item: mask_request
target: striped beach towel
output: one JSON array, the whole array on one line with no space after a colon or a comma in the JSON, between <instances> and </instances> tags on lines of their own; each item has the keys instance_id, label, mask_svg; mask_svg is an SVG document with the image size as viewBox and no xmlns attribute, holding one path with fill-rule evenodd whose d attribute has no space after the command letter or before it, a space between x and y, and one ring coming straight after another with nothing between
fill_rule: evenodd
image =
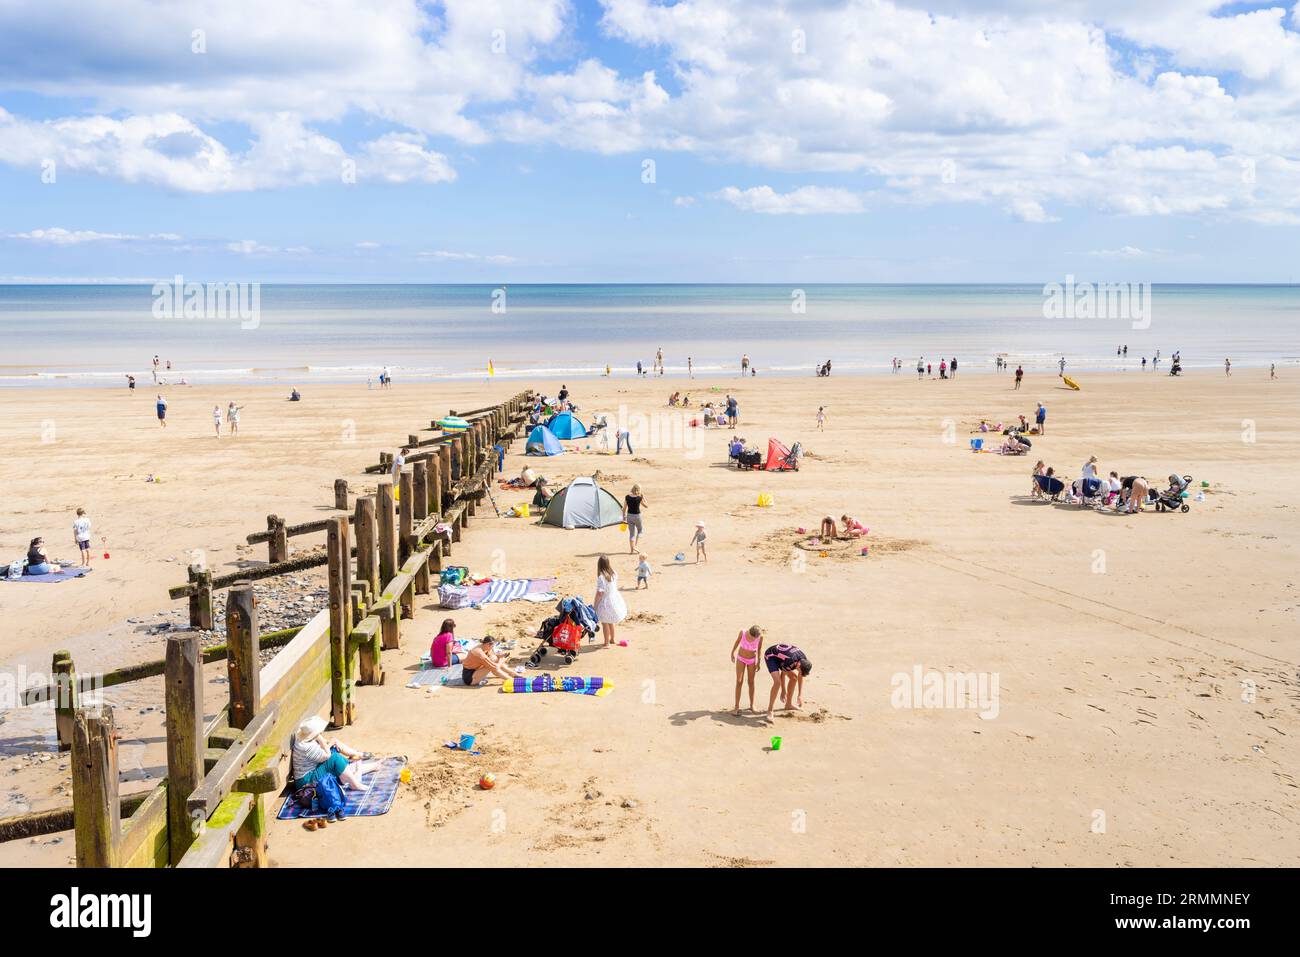
<instances>
[{"instance_id":1,"label":"striped beach towel","mask_svg":"<svg viewBox=\"0 0 1300 957\"><path fill-rule=\"evenodd\" d=\"M604 696L613 691L613 683L599 677L588 678L573 676L566 676L557 680L554 676L548 674L532 677L518 677L504 683L501 688L501 693L538 693L561 692L592 696Z\"/></svg>"},{"instance_id":2,"label":"striped beach towel","mask_svg":"<svg viewBox=\"0 0 1300 957\"><path fill-rule=\"evenodd\" d=\"M556 578L542 579L494 579L488 583L470 586L468 590L469 603L476 605L486 603L502 603L514 601L525 597L551 593L556 583Z\"/></svg>"}]
</instances>

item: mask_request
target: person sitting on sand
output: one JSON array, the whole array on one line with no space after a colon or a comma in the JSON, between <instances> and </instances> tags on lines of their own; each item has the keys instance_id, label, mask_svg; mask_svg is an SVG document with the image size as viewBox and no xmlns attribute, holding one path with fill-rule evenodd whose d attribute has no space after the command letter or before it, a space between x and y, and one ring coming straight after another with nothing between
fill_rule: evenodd
<instances>
[{"instance_id":1,"label":"person sitting on sand","mask_svg":"<svg viewBox=\"0 0 1300 957\"><path fill-rule=\"evenodd\" d=\"M680 391L676 391L670 395L668 403L670 407L677 407L679 404L680 395L681 395Z\"/></svg>"},{"instance_id":2,"label":"person sitting on sand","mask_svg":"<svg viewBox=\"0 0 1300 957\"><path fill-rule=\"evenodd\" d=\"M379 763L368 759L370 755L355 751L339 740L326 738L323 734L328 722L322 717L313 716L303 721L296 731L291 751L291 771L294 790L313 784L326 775L333 775L344 786L360 792L368 790L362 782L363 775L375 769Z\"/></svg>"},{"instance_id":3,"label":"person sitting on sand","mask_svg":"<svg viewBox=\"0 0 1300 957\"><path fill-rule=\"evenodd\" d=\"M832 516L825 516L821 521L818 536L821 540L828 542L833 541L839 537L838 529L835 520Z\"/></svg>"},{"instance_id":4,"label":"person sitting on sand","mask_svg":"<svg viewBox=\"0 0 1300 957\"><path fill-rule=\"evenodd\" d=\"M456 626L454 620L449 618L442 623L438 634L433 640L430 651L430 658L431 666L438 669L447 668L460 663L459 646L454 633Z\"/></svg>"},{"instance_id":5,"label":"person sitting on sand","mask_svg":"<svg viewBox=\"0 0 1300 957\"><path fill-rule=\"evenodd\" d=\"M1014 434L1009 436L999 449L1000 453L1006 455L1016 455L1025 454L1028 447L1021 443Z\"/></svg>"},{"instance_id":6,"label":"person sitting on sand","mask_svg":"<svg viewBox=\"0 0 1300 957\"><path fill-rule=\"evenodd\" d=\"M801 650L790 644L776 644L764 650L764 661L773 681L766 718L770 724L773 719L773 713L778 694L782 697L783 710L801 709L803 705L802 696L803 679L812 671L811 662Z\"/></svg>"},{"instance_id":7,"label":"person sitting on sand","mask_svg":"<svg viewBox=\"0 0 1300 957\"><path fill-rule=\"evenodd\" d=\"M708 429L713 426L715 421L715 415L711 400L702 408L703 426Z\"/></svg>"},{"instance_id":8,"label":"person sitting on sand","mask_svg":"<svg viewBox=\"0 0 1300 957\"><path fill-rule=\"evenodd\" d=\"M735 700L733 714L739 715L742 687L747 677L748 681L749 712L754 712L755 679L763 631L756 624L748 629L740 631L731 650L731 661L736 665Z\"/></svg>"},{"instance_id":9,"label":"person sitting on sand","mask_svg":"<svg viewBox=\"0 0 1300 957\"><path fill-rule=\"evenodd\" d=\"M485 685L491 676L499 677L504 681L513 679L514 675L507 666L505 658L494 653L495 641L489 634L477 645L469 650L463 662L462 678L463 684L470 687Z\"/></svg>"},{"instance_id":10,"label":"person sitting on sand","mask_svg":"<svg viewBox=\"0 0 1300 957\"><path fill-rule=\"evenodd\" d=\"M532 504L535 507L547 507L554 494L549 490L547 481L543 478L538 478L536 485L536 489Z\"/></svg>"},{"instance_id":11,"label":"person sitting on sand","mask_svg":"<svg viewBox=\"0 0 1300 957\"><path fill-rule=\"evenodd\" d=\"M23 574L34 575L41 575L61 572L61 566L50 561L46 553L43 537L35 537L29 544L29 549L27 555L27 563Z\"/></svg>"},{"instance_id":12,"label":"person sitting on sand","mask_svg":"<svg viewBox=\"0 0 1300 957\"><path fill-rule=\"evenodd\" d=\"M868 533L868 528L859 521L845 514L841 516L840 520L844 530L845 537L859 537Z\"/></svg>"},{"instance_id":13,"label":"person sitting on sand","mask_svg":"<svg viewBox=\"0 0 1300 957\"><path fill-rule=\"evenodd\" d=\"M301 395L295 387L291 392L288 400L296 402L301 400Z\"/></svg>"}]
</instances>

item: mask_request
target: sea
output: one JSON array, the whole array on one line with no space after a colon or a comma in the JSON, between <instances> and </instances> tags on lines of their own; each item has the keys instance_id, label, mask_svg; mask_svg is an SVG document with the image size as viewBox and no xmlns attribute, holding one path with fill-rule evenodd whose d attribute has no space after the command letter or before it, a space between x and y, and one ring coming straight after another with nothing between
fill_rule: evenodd
<instances>
[{"instance_id":1,"label":"sea","mask_svg":"<svg viewBox=\"0 0 1300 957\"><path fill-rule=\"evenodd\" d=\"M1099 290L1063 277L1057 284L805 284L546 285L268 284L242 289L244 312L232 291L177 280L159 284L0 285L0 387L122 385L128 373L146 387L152 380L153 356L159 356L159 377L174 385L245 381L292 384L363 381L388 368L395 382L449 378L582 378L649 370L662 349L667 375L701 374L736 373L745 355L759 375L810 375L829 359L835 375L888 374L896 357L908 372L918 363L957 359L962 372L994 371L997 357L1030 370L1056 369L1064 356L1069 370L1136 371L1159 352L1162 372L1177 351L1186 370L1221 368L1226 357L1235 367L1300 366L1300 285L1153 285L1143 289Z\"/></svg>"}]
</instances>

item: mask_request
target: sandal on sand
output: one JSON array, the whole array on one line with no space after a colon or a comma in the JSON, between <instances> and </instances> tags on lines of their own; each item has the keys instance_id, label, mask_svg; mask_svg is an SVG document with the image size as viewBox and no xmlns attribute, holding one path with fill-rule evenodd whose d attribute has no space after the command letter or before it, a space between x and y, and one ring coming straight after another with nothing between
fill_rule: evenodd
<instances>
[{"instance_id":1,"label":"sandal on sand","mask_svg":"<svg viewBox=\"0 0 1300 957\"><path fill-rule=\"evenodd\" d=\"M308 819L303 822L303 828L311 832L325 826L325 822L320 819Z\"/></svg>"}]
</instances>

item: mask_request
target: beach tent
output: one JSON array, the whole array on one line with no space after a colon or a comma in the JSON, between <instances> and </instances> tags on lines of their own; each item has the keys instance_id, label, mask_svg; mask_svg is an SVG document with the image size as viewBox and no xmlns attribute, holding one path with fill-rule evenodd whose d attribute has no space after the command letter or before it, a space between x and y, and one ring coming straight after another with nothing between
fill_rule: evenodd
<instances>
[{"instance_id":1,"label":"beach tent","mask_svg":"<svg viewBox=\"0 0 1300 957\"><path fill-rule=\"evenodd\" d=\"M546 426L538 425L530 432L526 441L526 455L558 455L563 453L563 448L554 433Z\"/></svg>"},{"instance_id":2,"label":"beach tent","mask_svg":"<svg viewBox=\"0 0 1300 957\"><path fill-rule=\"evenodd\" d=\"M766 471L776 471L797 470L790 450L774 438L770 438L767 457L764 467Z\"/></svg>"},{"instance_id":3,"label":"beach tent","mask_svg":"<svg viewBox=\"0 0 1300 957\"><path fill-rule=\"evenodd\" d=\"M580 477L575 479L566 487L554 495L540 523L567 528L601 528L623 522L622 506L613 495L599 486L593 478Z\"/></svg>"},{"instance_id":4,"label":"beach tent","mask_svg":"<svg viewBox=\"0 0 1300 957\"><path fill-rule=\"evenodd\" d=\"M547 426L559 439L577 439L585 437L589 434L583 423L570 412L562 412L555 415L547 422Z\"/></svg>"}]
</instances>

